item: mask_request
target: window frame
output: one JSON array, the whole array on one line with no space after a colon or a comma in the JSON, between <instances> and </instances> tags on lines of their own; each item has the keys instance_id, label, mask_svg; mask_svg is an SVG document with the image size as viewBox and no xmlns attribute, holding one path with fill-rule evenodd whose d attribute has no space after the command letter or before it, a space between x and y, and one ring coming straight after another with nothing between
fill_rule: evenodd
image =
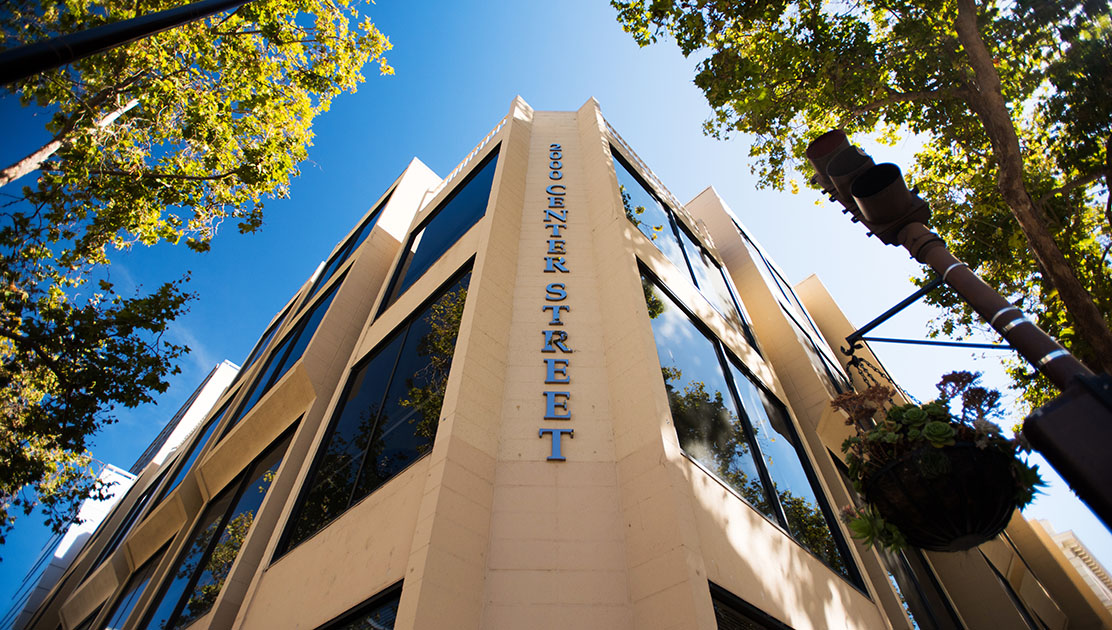
<instances>
[{"instance_id":1,"label":"window frame","mask_svg":"<svg viewBox=\"0 0 1112 630\"><path fill-rule=\"evenodd\" d=\"M746 621L760 624L769 630L794 630L792 627L783 622L724 588L713 582L708 581L712 604L715 608L716 627L718 615L716 604L720 603L727 609L747 617Z\"/></svg>"},{"instance_id":2,"label":"window frame","mask_svg":"<svg viewBox=\"0 0 1112 630\"><path fill-rule=\"evenodd\" d=\"M173 464L169 469L162 488L158 490L157 495L152 504L152 510L162 503L184 480L190 470L194 468L206 446L212 443L218 427L231 407L234 394L221 406L217 412L200 425L195 438L190 440L188 448L182 451L180 456L174 458ZM173 477L168 474L172 469Z\"/></svg>"},{"instance_id":3,"label":"window frame","mask_svg":"<svg viewBox=\"0 0 1112 630\"><path fill-rule=\"evenodd\" d=\"M347 624L357 620L363 615L380 606L396 596L399 601L401 596L404 581L398 581L382 590L361 603L349 609L335 618L316 628L316 630L337 630Z\"/></svg>"},{"instance_id":4,"label":"window frame","mask_svg":"<svg viewBox=\"0 0 1112 630\"><path fill-rule=\"evenodd\" d=\"M198 559L197 565L166 620L176 622L181 615L210 559L248 486L256 467L281 449L282 453L277 462L276 477L289 452L293 436L300 423L300 418L251 461L221 491L214 494L198 511L192 527L168 572L163 577L155 596L149 601L137 626L143 628L148 626L174 581L173 575L183 559L181 555L188 551L189 546L205 523L204 517L209 507L224 499L224 493L231 492L231 498L223 514L217 521L215 533ZM263 502L268 497L273 481L263 496ZM247 533L253 531L254 519ZM233 565L240 558L238 550Z\"/></svg>"},{"instance_id":5,"label":"window frame","mask_svg":"<svg viewBox=\"0 0 1112 630\"><path fill-rule=\"evenodd\" d=\"M390 272L390 278L382 295L380 304L375 315L377 321L393 304L427 273L427 269L404 289L397 293L397 289L408 269L406 262L417 252L413 248L414 242L454 199L493 161L495 170L492 174L491 186L483 212L470 227L458 236L434 262L441 260L464 236L473 229L486 217L495 187L498 182L497 171L501 145L498 141L477 163L442 199L408 234Z\"/></svg>"},{"instance_id":6,"label":"window frame","mask_svg":"<svg viewBox=\"0 0 1112 630\"><path fill-rule=\"evenodd\" d=\"M368 239L395 191L398 186L392 185L370 213L347 237L342 244L327 260L307 293L307 301L311 301L333 276L337 276L340 270L355 251Z\"/></svg>"},{"instance_id":7,"label":"window frame","mask_svg":"<svg viewBox=\"0 0 1112 630\"><path fill-rule=\"evenodd\" d=\"M319 329L332 306L331 302L323 313L302 351L302 355L287 365L280 374L276 371L267 378L265 384L259 379L265 375L272 364L277 360L285 364L310 319L324 302L334 300L346 278L346 270L328 291L315 300L311 306L302 310L297 320L281 339L275 350L279 350L288 341L293 341L279 356L277 352L271 354L251 384L241 388L242 397L237 403L235 413L231 415L216 442L223 440L250 412L262 399L291 369L301 358ZM251 398L260 387L262 388L257 399L247 405Z\"/></svg>"},{"instance_id":8,"label":"window frame","mask_svg":"<svg viewBox=\"0 0 1112 630\"><path fill-rule=\"evenodd\" d=\"M123 601L124 596L130 591L135 579L144 573L148 574L143 579L143 585L136 591L134 601L122 619L119 628L125 628L128 621L136 611L136 608L150 586L160 564L172 543L172 540L167 542L138 568L129 575L122 588L115 592L109 606L107 600L102 606L106 607L107 611L105 618L95 625L101 630L106 630L109 622L116 615L119 606Z\"/></svg>"},{"instance_id":9,"label":"window frame","mask_svg":"<svg viewBox=\"0 0 1112 630\"><path fill-rule=\"evenodd\" d=\"M281 311L278 317L265 329L263 334L256 343L240 368L233 382L229 385L229 389L233 388L244 374L254 365L270 346L276 333L284 322L293 309L297 300L291 300Z\"/></svg>"},{"instance_id":10,"label":"window frame","mask_svg":"<svg viewBox=\"0 0 1112 630\"><path fill-rule=\"evenodd\" d=\"M736 221L731 219L734 227L745 243L747 251L759 258L767 273L757 270L774 285L776 290L784 299L774 297L784 314L805 338L818 357L836 393L840 394L850 390L851 386L848 376L837 360L833 349L829 347L814 321L791 286L760 247ZM799 321L794 309L808 322L806 326Z\"/></svg>"},{"instance_id":11,"label":"window frame","mask_svg":"<svg viewBox=\"0 0 1112 630\"><path fill-rule=\"evenodd\" d=\"M751 503L734 487L680 446L680 450L684 457L709 475L756 513L783 532L785 536L855 588L864 593L864 582L861 572L840 528L829 497L816 471L816 464L803 444L797 420L788 408L704 322L668 287L643 263L639 262L640 275L667 296L690 322L693 327L711 343L733 404L739 415L746 441L751 451L766 497L777 518L771 518ZM793 534L783 504L773 490L777 487L768 468L764 452L756 439L752 421L729 368L731 364L784 413L788 435L782 436L789 440L801 466L831 535L832 540L846 568L846 574L826 563L820 556L802 543ZM652 340L656 354L655 332Z\"/></svg>"},{"instance_id":12,"label":"window frame","mask_svg":"<svg viewBox=\"0 0 1112 630\"><path fill-rule=\"evenodd\" d=\"M725 320L729 322L728 316L720 311L714 301L708 295L715 287L701 287L695 269L695 264L691 259L692 255L704 255L711 260L721 277L738 317L742 334L748 343L758 354L762 354L750 321L741 299L726 269L713 254L711 250L687 223L680 218L680 212L663 200L663 196L641 176L633 166L631 160L627 159L614 144L610 142L611 154L615 162L634 178L639 185L661 205L669 220L670 228L686 265L687 279L707 303ZM688 242L699 250L693 253L688 251ZM653 242L654 247L667 259L667 255ZM645 267L646 263L639 260L639 265Z\"/></svg>"},{"instance_id":13,"label":"window frame","mask_svg":"<svg viewBox=\"0 0 1112 630\"><path fill-rule=\"evenodd\" d=\"M358 503L375 493L385 485L421 460L430 455L432 451L418 457L374 489L360 497L355 498L359 476L365 466L369 448L362 453L358 471L347 502L347 506L313 532L295 543L290 542L308 494L315 486L316 478L323 461L323 454L328 447L337 429L340 417L351 390L355 385L355 376L384 349L393 341L398 333L405 330L455 283L474 270L475 257L473 256L435 289L402 320L386 333L376 344L348 369L338 402L332 409L324 435L315 445L312 462L302 481L288 518L282 525L283 530L278 540L271 563L276 562L294 549L326 529L354 507ZM391 380L395 377L400 354L391 371Z\"/></svg>"}]
</instances>

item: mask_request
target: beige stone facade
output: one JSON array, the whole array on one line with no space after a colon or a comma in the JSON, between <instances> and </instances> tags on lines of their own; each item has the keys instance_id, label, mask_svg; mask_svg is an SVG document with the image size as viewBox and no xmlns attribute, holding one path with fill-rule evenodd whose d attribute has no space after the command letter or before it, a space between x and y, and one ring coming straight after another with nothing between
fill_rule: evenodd
<instances>
[{"instance_id":1,"label":"beige stone facade","mask_svg":"<svg viewBox=\"0 0 1112 630\"><path fill-rule=\"evenodd\" d=\"M273 332L216 408L214 428L188 473L167 493L182 456L148 468L41 608L32 628L162 627L265 629L376 627L434 629L910 628L909 608L921 628L1095 628L1112 626L1112 617L1057 567L1044 571L1027 560L1045 548L1019 515L1009 534L969 553L886 558L851 542L834 512L851 501L835 458L845 427L828 402L852 382L834 345L853 329L816 279L792 292L711 188L685 206L673 198L604 119L593 99L576 112L537 112L517 98L508 114L451 175L443 180L415 160L373 207L374 229L341 242L320 277L309 281L275 319ZM645 301L652 284L718 351L727 375L783 413L779 448L798 460L797 491L815 495L806 512L822 543L795 527L788 499L771 496L763 508L685 445L671 409L659 348L662 325ZM353 400L381 385L368 376L409 329L444 302L431 302L470 271L449 369L434 392L440 411L431 424L387 426L386 412L369 406L364 422L378 417L372 445L340 442ZM627 217L618 171L625 169L668 208L690 252L703 252L705 269L724 268L740 302L737 314L713 300L662 247ZM494 168L485 210L418 273L419 252L438 242L440 211L463 201L487 164ZM259 478L267 485L244 530L235 535L217 506L242 504L274 444L281 463ZM392 464L378 445L391 430L413 432L405 466ZM358 461L354 485L337 508L337 470ZM748 479L758 485L781 464L768 458ZM345 615L378 609L375 625ZM400 407L418 409L413 385ZM360 484L367 474L377 478L365 492ZM204 539L210 521L221 535Z\"/></svg>"}]
</instances>

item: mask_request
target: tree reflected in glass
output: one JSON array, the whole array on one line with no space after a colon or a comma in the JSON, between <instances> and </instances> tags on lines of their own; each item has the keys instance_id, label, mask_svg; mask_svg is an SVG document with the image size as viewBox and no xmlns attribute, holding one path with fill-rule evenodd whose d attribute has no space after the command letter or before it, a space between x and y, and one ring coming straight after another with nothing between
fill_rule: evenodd
<instances>
[{"instance_id":1,"label":"tree reflected in glass","mask_svg":"<svg viewBox=\"0 0 1112 630\"><path fill-rule=\"evenodd\" d=\"M641 278L673 422L681 448L760 512L786 529L793 538L837 571L848 576L846 561L832 533L831 525L818 500L820 490L812 484L785 409L727 357L723 348L694 323L691 317L650 280Z\"/></svg>"},{"instance_id":2,"label":"tree reflected in glass","mask_svg":"<svg viewBox=\"0 0 1112 630\"><path fill-rule=\"evenodd\" d=\"M431 450L436 434L470 278L470 272L455 282L383 342L353 374L346 388L343 402L337 411L294 518L285 548L294 546L322 528L354 504Z\"/></svg>"}]
</instances>

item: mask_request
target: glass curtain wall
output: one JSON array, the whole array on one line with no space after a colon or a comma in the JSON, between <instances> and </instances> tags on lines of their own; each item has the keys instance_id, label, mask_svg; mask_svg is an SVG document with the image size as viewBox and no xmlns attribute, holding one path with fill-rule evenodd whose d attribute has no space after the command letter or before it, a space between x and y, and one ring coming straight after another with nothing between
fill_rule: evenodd
<instances>
[{"instance_id":1,"label":"glass curtain wall","mask_svg":"<svg viewBox=\"0 0 1112 630\"><path fill-rule=\"evenodd\" d=\"M341 279L333 285L327 294L316 303L301 319L293 330L282 340L253 384L246 398L223 433L225 436L285 374L300 358L328 309L339 288L343 284Z\"/></svg>"},{"instance_id":2,"label":"glass curtain wall","mask_svg":"<svg viewBox=\"0 0 1112 630\"><path fill-rule=\"evenodd\" d=\"M750 345L758 348L740 301L733 290L724 270L711 255L687 229L670 208L661 201L637 175L615 148L611 148L624 210L627 217L677 268L683 270L694 285L707 300L729 323L742 331Z\"/></svg>"},{"instance_id":3,"label":"glass curtain wall","mask_svg":"<svg viewBox=\"0 0 1112 630\"><path fill-rule=\"evenodd\" d=\"M648 277L641 277L675 429L683 452L739 494L748 503L786 531L795 540L837 572L859 584L859 578L835 526L817 481L811 474L786 409L751 377L717 339L708 334L668 293Z\"/></svg>"},{"instance_id":4,"label":"glass curtain wall","mask_svg":"<svg viewBox=\"0 0 1112 630\"><path fill-rule=\"evenodd\" d=\"M454 244L484 216L492 188L499 147L495 147L487 157L464 179L411 235L392 279L380 312L390 306L416 281Z\"/></svg>"},{"instance_id":5,"label":"glass curtain wall","mask_svg":"<svg viewBox=\"0 0 1112 630\"><path fill-rule=\"evenodd\" d=\"M382 210L389 201L394 190L391 189L370 215L333 255L326 264L316 279L309 293L309 300L313 299L319 289L327 282L352 254L369 236L381 214Z\"/></svg>"},{"instance_id":6,"label":"glass curtain wall","mask_svg":"<svg viewBox=\"0 0 1112 630\"><path fill-rule=\"evenodd\" d=\"M296 546L409 465L430 451L436 434L446 385L470 278L470 271L452 281L403 325L388 336L352 373L307 481L279 552Z\"/></svg>"},{"instance_id":7,"label":"glass curtain wall","mask_svg":"<svg viewBox=\"0 0 1112 630\"><path fill-rule=\"evenodd\" d=\"M263 453L239 478L212 501L205 510L160 594L158 603L140 627L161 630L184 628L207 613L212 607L222 588L281 462L290 440L287 436Z\"/></svg>"}]
</instances>

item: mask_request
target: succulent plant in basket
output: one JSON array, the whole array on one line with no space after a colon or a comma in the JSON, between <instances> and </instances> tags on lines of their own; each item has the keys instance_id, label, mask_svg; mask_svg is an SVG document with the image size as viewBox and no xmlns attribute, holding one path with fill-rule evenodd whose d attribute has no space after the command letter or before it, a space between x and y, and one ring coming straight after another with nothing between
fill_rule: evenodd
<instances>
[{"instance_id":1,"label":"succulent plant in basket","mask_svg":"<svg viewBox=\"0 0 1112 630\"><path fill-rule=\"evenodd\" d=\"M865 506L845 508L842 514L855 538L867 544L896 549L911 546L937 551L957 551L971 548L996 536L1006 526L1015 509L1028 505L1042 481L1036 469L1019 457L1027 450L1018 431L1015 438L1007 438L991 419L1000 417L1000 392L978 386L979 374L953 371L938 382L939 398L929 403L886 406L894 392L886 386L873 386L862 392L842 394L831 405L846 412L857 433L842 444L852 484L865 501Z\"/></svg>"}]
</instances>

